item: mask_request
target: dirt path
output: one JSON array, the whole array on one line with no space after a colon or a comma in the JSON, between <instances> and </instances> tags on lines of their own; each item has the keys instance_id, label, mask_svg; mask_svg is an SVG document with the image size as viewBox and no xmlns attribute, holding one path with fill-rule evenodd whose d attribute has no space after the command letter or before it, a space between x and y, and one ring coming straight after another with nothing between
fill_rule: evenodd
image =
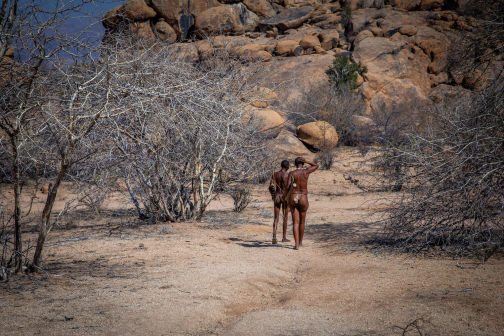
<instances>
[{"instance_id":1,"label":"dirt path","mask_svg":"<svg viewBox=\"0 0 504 336\"><path fill-rule=\"evenodd\" d=\"M311 202L305 246L299 251L292 250L293 243L271 245L271 205L262 187L256 189L254 195L257 200L242 214L233 213L228 198L215 203L211 215L204 223L142 225L125 222L119 225L108 218L81 218L71 228L55 230L50 239L45 257L46 267L52 276L23 276L12 282L0 284L0 335L7 335L291 335L401 335L409 323L415 321L423 335L501 335L504 328L504 307L503 260L496 256L474 269L474 262L440 258L418 258L407 255L386 255L367 248L364 242L372 237L375 227L361 219L378 204L372 201L388 195L365 194L342 178L342 166L331 170L318 172L312 177ZM415 325L411 325L406 335L418 335ZM289 239L293 235L289 226Z\"/></svg>"}]
</instances>

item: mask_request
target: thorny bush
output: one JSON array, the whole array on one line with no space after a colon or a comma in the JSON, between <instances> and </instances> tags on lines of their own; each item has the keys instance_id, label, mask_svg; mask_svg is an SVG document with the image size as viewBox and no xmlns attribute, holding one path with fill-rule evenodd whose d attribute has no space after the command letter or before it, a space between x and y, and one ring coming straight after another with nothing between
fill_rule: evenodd
<instances>
[{"instance_id":1,"label":"thorny bush","mask_svg":"<svg viewBox=\"0 0 504 336\"><path fill-rule=\"evenodd\" d=\"M462 255L475 255L485 260L491 256L504 242L504 98L502 94L502 83L496 83L491 87L474 98L468 97L441 106L431 112L432 123L425 131L407 134L407 141L391 144L389 154L382 160L394 160L401 163L405 190L402 198L388 209L382 238L388 243L412 251L421 251L435 246Z\"/></svg>"},{"instance_id":2,"label":"thorny bush","mask_svg":"<svg viewBox=\"0 0 504 336\"><path fill-rule=\"evenodd\" d=\"M261 70L260 62L244 64L243 60L232 56L228 48L215 48L209 57L193 63L185 54L165 45L156 45L150 48L125 50L123 45L121 51L116 53L107 50L108 58L120 58L122 62L108 61L118 65L111 69L115 89L124 93L114 101L115 106L121 106L123 110L117 117L109 119L107 130L107 142L114 148L112 157L119 162L124 180L133 180L137 188L129 188L131 197L141 216L167 221L180 221L200 218L211 201L220 194L227 192L232 184L252 179L261 173L258 163L264 160L266 147L270 139L259 131L263 125L248 122L246 106L259 97L250 97L250 93L257 83L251 78Z\"/></svg>"}]
</instances>

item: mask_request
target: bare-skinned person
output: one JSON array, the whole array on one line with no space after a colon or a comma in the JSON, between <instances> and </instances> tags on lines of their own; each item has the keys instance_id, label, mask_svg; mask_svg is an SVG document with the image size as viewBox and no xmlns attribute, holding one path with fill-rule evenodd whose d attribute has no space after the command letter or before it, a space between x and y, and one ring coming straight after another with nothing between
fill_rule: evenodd
<instances>
[{"instance_id":1,"label":"bare-skinned person","mask_svg":"<svg viewBox=\"0 0 504 336\"><path fill-rule=\"evenodd\" d=\"M308 196L308 190L307 188L309 175L320 167L315 163L308 161L301 157L295 158L295 164L296 170L291 171L288 176L289 186L293 184L292 188L293 190L289 192L289 188L285 189L283 197L287 202L293 221L293 230L295 242L295 250L298 250L302 244L305 227L306 216L309 205ZM303 169L305 163L311 166L310 167Z\"/></svg>"},{"instance_id":2,"label":"bare-skinned person","mask_svg":"<svg viewBox=\"0 0 504 336\"><path fill-rule=\"evenodd\" d=\"M280 213L281 211L283 215L283 235L282 242L291 242L286 237L287 228L288 210L287 202L283 198L284 191L288 188L289 183L288 176L289 176L288 172L290 165L288 160L283 160L281 163L281 170L275 172L270 182L269 190L272 196L274 203L274 213L273 232L273 236L272 243L277 244L276 236L278 225Z\"/></svg>"}]
</instances>

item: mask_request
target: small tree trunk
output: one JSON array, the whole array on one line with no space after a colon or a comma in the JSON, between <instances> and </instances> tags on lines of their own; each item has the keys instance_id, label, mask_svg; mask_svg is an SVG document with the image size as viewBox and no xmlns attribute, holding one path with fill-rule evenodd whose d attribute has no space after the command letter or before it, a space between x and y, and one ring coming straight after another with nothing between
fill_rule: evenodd
<instances>
[{"instance_id":1,"label":"small tree trunk","mask_svg":"<svg viewBox=\"0 0 504 336\"><path fill-rule=\"evenodd\" d=\"M402 173L402 166L400 163L396 163L395 166L396 177L396 181L394 186L392 189L393 192L397 192L401 191L403 186Z\"/></svg>"},{"instance_id":2,"label":"small tree trunk","mask_svg":"<svg viewBox=\"0 0 504 336\"><path fill-rule=\"evenodd\" d=\"M126 179L125 183L126 183L127 188L131 198L138 212L139 217L142 221L143 220L150 218L148 216L144 214L134 193L129 182L129 179Z\"/></svg>"},{"instance_id":3,"label":"small tree trunk","mask_svg":"<svg viewBox=\"0 0 504 336\"><path fill-rule=\"evenodd\" d=\"M40 230L37 242L36 248L33 259L33 264L38 267L40 266L41 258L42 251L45 240L51 229L50 222L50 216L56 197L58 189L69 167L69 163L66 162L65 157L61 161L62 163L60 171L58 176L55 182L53 187L49 191L45 205L42 214L42 221L40 226Z\"/></svg>"},{"instance_id":4,"label":"small tree trunk","mask_svg":"<svg viewBox=\"0 0 504 336\"><path fill-rule=\"evenodd\" d=\"M14 233L15 267L14 272L16 273L20 271L22 267L22 243L21 220L21 190L20 186L21 182L20 180L19 159L18 144L17 135L11 136L11 143L13 151L13 171L14 193Z\"/></svg>"}]
</instances>

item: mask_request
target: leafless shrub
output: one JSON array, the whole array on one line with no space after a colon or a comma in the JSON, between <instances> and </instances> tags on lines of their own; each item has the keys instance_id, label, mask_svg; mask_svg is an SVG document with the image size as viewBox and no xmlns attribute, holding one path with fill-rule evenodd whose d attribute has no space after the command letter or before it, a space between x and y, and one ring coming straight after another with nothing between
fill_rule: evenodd
<instances>
[{"instance_id":1,"label":"leafless shrub","mask_svg":"<svg viewBox=\"0 0 504 336\"><path fill-rule=\"evenodd\" d=\"M33 262L36 266L39 262L45 238L51 229L50 214L60 185L71 168L93 153L91 147L82 144L104 113L104 102L108 101L107 89L102 90L108 86L106 65L96 61L94 52L96 44L89 32L91 25L74 33L60 27L73 17L80 16L86 1L53 4L48 6L36 1L4 0L0 13L0 107L0 124L2 149L10 161L9 169L5 170L14 190L13 205L14 211L14 249L16 253L16 272L21 269L23 252L21 232L23 214L20 203L23 183L27 177L38 179L38 174L46 174L55 181L40 217L41 229Z\"/></svg>"},{"instance_id":2,"label":"leafless shrub","mask_svg":"<svg viewBox=\"0 0 504 336\"><path fill-rule=\"evenodd\" d=\"M502 83L496 83L491 88L480 94L474 99L461 100L439 107L431 112L432 124L422 132L411 133L407 135L407 140L391 146L390 156L387 160L401 163L401 178L405 191L403 197L388 209L383 234L384 241L411 251L420 251L435 246L463 255L479 255L486 259L504 244L504 136L504 125Z\"/></svg>"},{"instance_id":3,"label":"leafless shrub","mask_svg":"<svg viewBox=\"0 0 504 336\"><path fill-rule=\"evenodd\" d=\"M237 212L242 212L250 203L252 201L250 189L247 185L241 184L237 184L231 189L230 194L231 198L233 199L234 205L234 211Z\"/></svg>"},{"instance_id":4,"label":"leafless shrub","mask_svg":"<svg viewBox=\"0 0 504 336\"><path fill-rule=\"evenodd\" d=\"M484 0L475 0L470 2L465 6L464 13L465 17L459 17L462 25L457 22L458 28L447 36L451 39L449 54L449 64L448 68L454 82L461 84L467 88L479 90L486 87L496 78L502 75L502 64L498 61L502 60L504 53L504 8L502 1Z\"/></svg>"},{"instance_id":5,"label":"leafless shrub","mask_svg":"<svg viewBox=\"0 0 504 336\"><path fill-rule=\"evenodd\" d=\"M12 230L9 229L8 221L6 221L5 214L2 207L0 207L0 249L1 253L0 258L0 281L7 280L8 278L8 269L13 267L14 256L13 252L14 248Z\"/></svg>"},{"instance_id":6,"label":"leafless shrub","mask_svg":"<svg viewBox=\"0 0 504 336\"><path fill-rule=\"evenodd\" d=\"M335 154L333 148L332 148L325 146L320 149L315 157L315 162L320 164L321 168L327 170L331 169L333 162L334 164L335 157L334 159Z\"/></svg>"},{"instance_id":7,"label":"leafless shrub","mask_svg":"<svg viewBox=\"0 0 504 336\"><path fill-rule=\"evenodd\" d=\"M123 176L128 176L138 187L130 193L133 199L137 198L138 209L148 217L166 221L176 221L200 218L211 201L218 195L227 191L232 183L244 181L257 175L260 161L264 159L264 152L269 140L259 131L257 126L246 122L245 114L249 100L244 99L256 84L250 77L260 71L260 64L248 63L244 66L241 59L232 56L226 47L216 49L210 58L201 59L195 62L187 60L184 54L176 52L166 45L155 45L150 48L138 50L134 45L129 49L107 50L114 91L119 94L114 99L114 106L119 106L123 112L110 119L105 129L107 136L106 141L114 148L112 156L119 166Z\"/></svg>"},{"instance_id":8,"label":"leafless shrub","mask_svg":"<svg viewBox=\"0 0 504 336\"><path fill-rule=\"evenodd\" d=\"M112 186L117 178L118 177L109 178L109 171L102 171L103 175L95 175L91 180L86 183L79 183L75 185L80 189L78 189L80 196L78 200L79 205L84 205L88 210L99 214L101 210L106 199L108 198L112 191Z\"/></svg>"}]
</instances>

